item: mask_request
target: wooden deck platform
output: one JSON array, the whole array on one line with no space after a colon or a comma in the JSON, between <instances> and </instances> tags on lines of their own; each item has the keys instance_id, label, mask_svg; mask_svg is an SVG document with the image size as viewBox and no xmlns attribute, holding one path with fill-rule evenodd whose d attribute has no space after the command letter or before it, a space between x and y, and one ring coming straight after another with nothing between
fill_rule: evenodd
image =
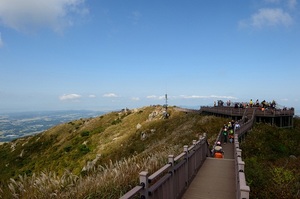
<instances>
[{"instance_id":1,"label":"wooden deck platform","mask_svg":"<svg viewBox=\"0 0 300 199\"><path fill-rule=\"evenodd\" d=\"M243 108L238 108L227 106L206 107L202 106L199 112L203 114L216 115L216 116L229 117L236 121L242 119L244 115L245 116L247 116L249 120L252 116L253 112L255 113L254 116L254 120L255 122L259 122L270 123L271 125L275 125L279 127L282 127L287 128L293 127L293 119L295 111L294 108L276 109L264 109L263 111L261 107Z\"/></svg>"},{"instance_id":2,"label":"wooden deck platform","mask_svg":"<svg viewBox=\"0 0 300 199\"><path fill-rule=\"evenodd\" d=\"M228 143L222 146L225 153L224 159L207 158L194 179L190 185L188 189L183 196L182 199L231 199L236 198L236 191L235 172L234 167L235 169L235 163L233 149L233 143Z\"/></svg>"}]
</instances>

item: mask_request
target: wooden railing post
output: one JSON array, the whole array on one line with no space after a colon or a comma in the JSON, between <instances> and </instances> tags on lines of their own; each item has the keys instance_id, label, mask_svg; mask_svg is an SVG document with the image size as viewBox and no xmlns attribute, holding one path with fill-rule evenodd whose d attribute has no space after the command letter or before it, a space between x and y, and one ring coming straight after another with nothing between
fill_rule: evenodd
<instances>
[{"instance_id":1,"label":"wooden railing post","mask_svg":"<svg viewBox=\"0 0 300 199\"><path fill-rule=\"evenodd\" d=\"M202 164L206 158L206 157L210 157L211 155L211 151L209 150L209 146L208 145L206 146L201 146L203 147L202 150L203 154L202 152ZM207 140L207 133L203 133L203 136L202 138L201 141L202 139ZM214 149L214 146L213 147Z\"/></svg>"},{"instance_id":2,"label":"wooden railing post","mask_svg":"<svg viewBox=\"0 0 300 199\"><path fill-rule=\"evenodd\" d=\"M243 162L241 157L237 157L238 161L238 171L240 172L244 172L244 167L245 165L244 160Z\"/></svg>"},{"instance_id":3,"label":"wooden railing post","mask_svg":"<svg viewBox=\"0 0 300 199\"><path fill-rule=\"evenodd\" d=\"M169 155L168 158L168 163L169 163L173 166L171 167L172 169L173 172L174 162L174 155Z\"/></svg>"},{"instance_id":4,"label":"wooden railing post","mask_svg":"<svg viewBox=\"0 0 300 199\"><path fill-rule=\"evenodd\" d=\"M200 141L203 137L200 133L199 138Z\"/></svg>"},{"instance_id":5,"label":"wooden railing post","mask_svg":"<svg viewBox=\"0 0 300 199\"><path fill-rule=\"evenodd\" d=\"M143 188L141 192L141 198L146 199L150 198L149 197L148 190L149 185L148 180L148 173L149 172L143 171L139 173L140 179L140 185L144 187Z\"/></svg>"},{"instance_id":6,"label":"wooden railing post","mask_svg":"<svg viewBox=\"0 0 300 199\"><path fill-rule=\"evenodd\" d=\"M174 176L174 163L175 163L174 159L174 155L169 155L168 158L168 163L171 164L171 168L169 169L169 173L171 173L172 177L172 183L170 193L170 198L175 198L174 195L176 195L176 189L175 191L176 184Z\"/></svg>"},{"instance_id":7,"label":"wooden railing post","mask_svg":"<svg viewBox=\"0 0 300 199\"><path fill-rule=\"evenodd\" d=\"M195 140L192 141L194 146L195 146L197 141Z\"/></svg>"},{"instance_id":8,"label":"wooden railing post","mask_svg":"<svg viewBox=\"0 0 300 199\"><path fill-rule=\"evenodd\" d=\"M250 187L246 185L244 185L240 187L240 198L243 199L249 199ZM246 176L244 175L243 175L244 177Z\"/></svg>"},{"instance_id":9,"label":"wooden railing post","mask_svg":"<svg viewBox=\"0 0 300 199\"><path fill-rule=\"evenodd\" d=\"M187 188L188 184L189 173L188 169L189 167L188 154L188 145L184 145L185 160L186 161L185 168L185 185Z\"/></svg>"},{"instance_id":10,"label":"wooden railing post","mask_svg":"<svg viewBox=\"0 0 300 199\"><path fill-rule=\"evenodd\" d=\"M236 149L237 157L241 157L241 154L242 150L238 148Z\"/></svg>"},{"instance_id":11,"label":"wooden railing post","mask_svg":"<svg viewBox=\"0 0 300 199\"><path fill-rule=\"evenodd\" d=\"M203 151L202 147L204 146L201 146L201 148L200 157L199 157L201 161L201 165L203 161ZM199 141L201 145L202 143L201 142L204 137L202 136L204 135L199 135Z\"/></svg>"},{"instance_id":12,"label":"wooden railing post","mask_svg":"<svg viewBox=\"0 0 300 199\"><path fill-rule=\"evenodd\" d=\"M194 161L194 167L193 165L194 169L192 172L195 173L196 172L198 159L199 158L197 154L198 154L196 150L196 146L197 142L196 140L193 140L193 148L194 146L193 150L195 154L194 155L194 159L193 157Z\"/></svg>"}]
</instances>

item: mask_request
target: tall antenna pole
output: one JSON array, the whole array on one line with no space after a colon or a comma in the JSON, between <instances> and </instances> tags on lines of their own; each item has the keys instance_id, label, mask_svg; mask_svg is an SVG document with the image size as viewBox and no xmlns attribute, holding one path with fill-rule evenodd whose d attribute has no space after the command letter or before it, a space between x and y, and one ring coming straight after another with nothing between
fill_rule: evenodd
<instances>
[{"instance_id":1,"label":"tall antenna pole","mask_svg":"<svg viewBox=\"0 0 300 199\"><path fill-rule=\"evenodd\" d=\"M168 101L167 94L165 94L165 101L164 108L165 108L164 113L164 117L166 120L169 116L168 111L167 113L168 105Z\"/></svg>"},{"instance_id":2,"label":"tall antenna pole","mask_svg":"<svg viewBox=\"0 0 300 199\"><path fill-rule=\"evenodd\" d=\"M168 102L167 93L166 95L165 93L165 108L167 112Z\"/></svg>"}]
</instances>

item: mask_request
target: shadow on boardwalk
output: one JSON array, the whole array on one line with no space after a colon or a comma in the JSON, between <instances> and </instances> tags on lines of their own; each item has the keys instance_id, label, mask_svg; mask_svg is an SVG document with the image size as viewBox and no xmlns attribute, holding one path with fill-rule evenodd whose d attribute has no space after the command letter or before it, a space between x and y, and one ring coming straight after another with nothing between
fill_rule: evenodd
<instances>
[{"instance_id":1,"label":"shadow on boardwalk","mask_svg":"<svg viewBox=\"0 0 300 199\"><path fill-rule=\"evenodd\" d=\"M181 199L229 199L236 198L235 170L234 150L233 148L234 144L230 143L222 145L225 154L224 159L208 158L206 160L199 171L187 190Z\"/></svg>"}]
</instances>

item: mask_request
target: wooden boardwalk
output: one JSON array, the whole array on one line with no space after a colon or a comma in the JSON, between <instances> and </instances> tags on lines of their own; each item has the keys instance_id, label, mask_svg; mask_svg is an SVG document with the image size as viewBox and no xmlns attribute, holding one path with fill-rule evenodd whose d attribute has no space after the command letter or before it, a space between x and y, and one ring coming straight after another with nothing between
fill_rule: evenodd
<instances>
[{"instance_id":1,"label":"wooden boardwalk","mask_svg":"<svg viewBox=\"0 0 300 199\"><path fill-rule=\"evenodd\" d=\"M235 165L233 143L222 144L223 149L225 153L224 159L207 158L194 179L185 193L181 199L231 199L236 198L236 193L235 170Z\"/></svg>"}]
</instances>

